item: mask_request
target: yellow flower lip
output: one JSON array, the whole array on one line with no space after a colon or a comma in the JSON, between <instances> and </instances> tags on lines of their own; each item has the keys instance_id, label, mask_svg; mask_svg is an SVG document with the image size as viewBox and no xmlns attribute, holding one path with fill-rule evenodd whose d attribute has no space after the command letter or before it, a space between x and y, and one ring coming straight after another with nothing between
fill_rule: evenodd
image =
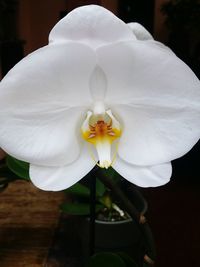
<instances>
[{"instance_id":1,"label":"yellow flower lip","mask_svg":"<svg viewBox=\"0 0 200 267\"><path fill-rule=\"evenodd\" d=\"M92 112L88 111L87 116L81 128L82 136L84 140L93 145L94 145L97 151L98 156L98 160L95 160L98 166L102 168L106 168L106 169L112 165L113 161L112 159L111 161L111 148L112 144L115 140L121 136L121 128L119 123L112 114L113 113L109 110L103 115L94 115Z\"/></svg>"}]
</instances>

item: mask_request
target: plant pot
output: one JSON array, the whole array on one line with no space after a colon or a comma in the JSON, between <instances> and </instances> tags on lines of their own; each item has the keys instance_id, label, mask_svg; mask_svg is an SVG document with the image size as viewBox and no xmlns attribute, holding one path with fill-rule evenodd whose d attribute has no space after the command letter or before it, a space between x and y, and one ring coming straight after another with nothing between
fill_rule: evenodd
<instances>
[{"instance_id":1,"label":"plant pot","mask_svg":"<svg viewBox=\"0 0 200 267\"><path fill-rule=\"evenodd\" d=\"M142 254L141 251L141 234L135 222L131 218L126 220L113 222L108 222L96 220L95 223L95 249L94 247L95 252L113 252L115 253L120 252L124 252L131 256L137 261L139 261ZM83 256L84 259L87 259L89 256L89 227L90 225L88 217L82 223L81 231L82 235L80 236Z\"/></svg>"},{"instance_id":2,"label":"plant pot","mask_svg":"<svg viewBox=\"0 0 200 267\"><path fill-rule=\"evenodd\" d=\"M101 251L108 252L124 252L134 258L137 262L141 260L142 254L142 250L141 233L138 227L137 223L130 218L125 220L110 222L112 221L107 221L95 220L95 249L94 247L95 252L103 252ZM83 218L80 229L80 236L82 248L83 256L86 259L89 255L89 238L90 222L88 216L87 218ZM131 187L129 192L131 196L132 200L134 200L135 206L140 212L144 214L147 209L147 203L139 192L133 187Z\"/></svg>"}]
</instances>

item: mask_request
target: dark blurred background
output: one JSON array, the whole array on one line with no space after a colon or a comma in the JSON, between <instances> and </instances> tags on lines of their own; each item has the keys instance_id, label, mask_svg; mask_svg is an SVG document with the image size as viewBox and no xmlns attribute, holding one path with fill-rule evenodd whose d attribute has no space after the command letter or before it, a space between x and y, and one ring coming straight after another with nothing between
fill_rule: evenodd
<instances>
[{"instance_id":1,"label":"dark blurred background","mask_svg":"<svg viewBox=\"0 0 200 267\"><path fill-rule=\"evenodd\" d=\"M173 0L169 1L165 0L98 0L94 1L50 0L44 0L40 1L30 0L0 0L0 76L3 77L7 72L13 66L26 55L38 48L47 44L49 32L55 23L66 14L73 9L79 6L89 4L99 4L109 9L126 22L137 21L147 28L152 34L156 40L163 42L169 46L179 57L191 67L198 77L200 77L200 0ZM173 162L173 176L171 182L167 185L159 188L142 190L146 197L149 205L148 219L151 225L156 239L158 255L157 266L162 267L175 267L179 266L186 267L199 267L200 239L200 217L199 213L200 197L200 184L199 180L200 176L199 164L200 158L200 144L197 144L186 156Z\"/></svg>"}]
</instances>

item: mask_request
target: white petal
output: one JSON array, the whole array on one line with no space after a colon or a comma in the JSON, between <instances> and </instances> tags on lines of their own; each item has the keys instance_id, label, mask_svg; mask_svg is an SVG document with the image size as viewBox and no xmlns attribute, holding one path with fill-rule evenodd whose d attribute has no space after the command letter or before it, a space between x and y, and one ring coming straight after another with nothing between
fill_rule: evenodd
<instances>
[{"instance_id":1,"label":"white petal","mask_svg":"<svg viewBox=\"0 0 200 267\"><path fill-rule=\"evenodd\" d=\"M51 113L38 115L34 115L26 114L14 117L9 120L0 120L3 126L0 130L1 140L0 138L1 147L9 154L19 159L35 164L50 166L54 166L67 164L75 160L79 156L81 143L82 141L80 133L80 127L82 119L81 114L86 112L79 108L72 108L61 113L55 114Z\"/></svg>"},{"instance_id":2,"label":"white petal","mask_svg":"<svg viewBox=\"0 0 200 267\"><path fill-rule=\"evenodd\" d=\"M87 47L82 44L71 44L47 46L35 52L23 60L13 68L3 80L0 85L0 146L7 152L17 158L35 164L48 165L46 166L68 164L77 158L79 154L79 144L81 120L85 114L86 110L84 106L88 106L92 101L90 94L89 83L89 78L96 64L94 53Z\"/></svg>"},{"instance_id":3,"label":"white petal","mask_svg":"<svg viewBox=\"0 0 200 267\"><path fill-rule=\"evenodd\" d=\"M49 37L50 42L65 42L70 40L84 43L94 48L104 45L108 43L123 41L128 40L135 39L135 37L132 33L131 29L122 21L118 18L112 13L104 8L100 6L92 5L87 6L83 6L73 10L67 16L57 23L55 27L52 30Z\"/></svg>"},{"instance_id":4,"label":"white petal","mask_svg":"<svg viewBox=\"0 0 200 267\"><path fill-rule=\"evenodd\" d=\"M77 182L86 175L87 175L94 166L95 164L92 159L91 159L87 150L88 149L83 149L78 159L72 163L68 165L59 167L46 167L42 166L30 165L30 177L35 186L43 190L50 191L56 191L63 190L71 186Z\"/></svg>"},{"instance_id":5,"label":"white petal","mask_svg":"<svg viewBox=\"0 0 200 267\"><path fill-rule=\"evenodd\" d=\"M108 83L106 99L107 107L111 109L114 115L119 117L124 124L124 130L119 145L119 155L125 160L137 165L155 165L166 162L181 156L189 150L196 143L200 136L200 83L198 79L188 67L170 51L158 45L152 41L134 41L134 42L112 45L97 50L100 67L104 70ZM117 104L125 104L121 106Z\"/></svg>"},{"instance_id":6,"label":"white petal","mask_svg":"<svg viewBox=\"0 0 200 267\"><path fill-rule=\"evenodd\" d=\"M108 103L119 104L128 103L145 104L150 103L157 100L165 102L165 99L175 104L177 100L180 102L188 99L188 101L193 100L198 97L197 103L200 97L200 84L198 79L187 65L185 64L169 50L164 47L159 45L154 41L137 41L129 42L102 47L97 50L99 65L103 70L107 78L108 87L107 88L106 100Z\"/></svg>"},{"instance_id":7,"label":"white petal","mask_svg":"<svg viewBox=\"0 0 200 267\"><path fill-rule=\"evenodd\" d=\"M121 158L133 164L140 165L155 165L168 162L187 153L198 140L200 136L200 114L199 109L195 110L196 107L191 105L183 107L179 105L178 100L176 106L169 105L167 106L158 105L158 103L149 103L149 105L143 106L135 106L117 105L112 109L114 114L119 114L123 125L122 135L119 142L118 153Z\"/></svg>"},{"instance_id":8,"label":"white petal","mask_svg":"<svg viewBox=\"0 0 200 267\"><path fill-rule=\"evenodd\" d=\"M153 39L153 37L141 24L134 22L129 23L127 24L133 32L137 39L140 40L149 40Z\"/></svg>"},{"instance_id":9,"label":"white petal","mask_svg":"<svg viewBox=\"0 0 200 267\"><path fill-rule=\"evenodd\" d=\"M150 166L139 166L130 164L118 158L117 158L115 164L114 162L113 167L119 174L132 183L138 186L145 187L154 187L163 185L169 182L172 172L172 168L171 163L165 163L160 165Z\"/></svg>"},{"instance_id":10,"label":"white petal","mask_svg":"<svg viewBox=\"0 0 200 267\"><path fill-rule=\"evenodd\" d=\"M89 86L89 79L93 70L96 65L96 54L89 48L82 44L73 43L67 44L59 44L47 46L37 50L23 59L5 76L0 85L0 100L1 110L5 108L10 111L15 109L15 113L22 112L39 112L57 110L57 111L65 109L66 107L87 105L92 101Z\"/></svg>"}]
</instances>

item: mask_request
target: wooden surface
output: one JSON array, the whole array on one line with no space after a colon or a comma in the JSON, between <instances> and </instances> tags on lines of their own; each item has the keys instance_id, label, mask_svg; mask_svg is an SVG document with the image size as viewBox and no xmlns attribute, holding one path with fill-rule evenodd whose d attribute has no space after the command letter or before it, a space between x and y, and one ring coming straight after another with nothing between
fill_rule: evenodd
<instances>
[{"instance_id":1,"label":"wooden surface","mask_svg":"<svg viewBox=\"0 0 200 267\"><path fill-rule=\"evenodd\" d=\"M62 192L45 192L38 189L28 182L24 181L17 181L10 184L8 188L4 192L0 193L0 267L40 267L47 266L46 264L49 250L52 245L55 232L60 216L59 205L63 202L64 196Z\"/></svg>"}]
</instances>

